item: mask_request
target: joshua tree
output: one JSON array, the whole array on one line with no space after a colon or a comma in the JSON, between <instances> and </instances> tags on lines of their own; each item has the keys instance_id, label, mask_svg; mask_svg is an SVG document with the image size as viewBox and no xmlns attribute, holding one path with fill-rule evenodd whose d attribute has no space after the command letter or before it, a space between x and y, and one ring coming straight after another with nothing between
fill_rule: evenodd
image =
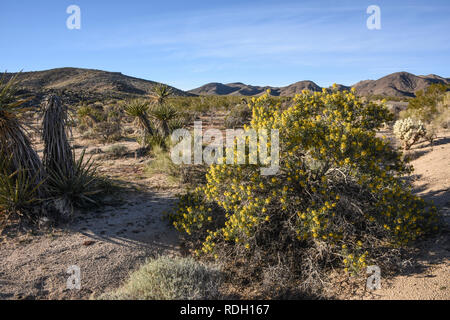
<instances>
[{"instance_id":1,"label":"joshua tree","mask_svg":"<svg viewBox=\"0 0 450 320\"><path fill-rule=\"evenodd\" d=\"M134 117L136 122L138 126L142 132L142 144L145 144L146 137L153 135L154 131L150 122L148 115L149 107L147 102L138 99L130 102L125 108L125 113L130 116Z\"/></svg>"},{"instance_id":2,"label":"joshua tree","mask_svg":"<svg viewBox=\"0 0 450 320\"><path fill-rule=\"evenodd\" d=\"M166 85L163 84L159 84L154 86L152 91L151 98L156 104L164 104L167 100L167 99L172 93L172 89L170 88Z\"/></svg>"},{"instance_id":3,"label":"joshua tree","mask_svg":"<svg viewBox=\"0 0 450 320\"><path fill-rule=\"evenodd\" d=\"M170 134L170 127L169 123L173 120L179 116L177 110L167 103L167 98L172 94L172 90L167 86L163 84L159 84L161 85L156 85L153 89L152 99L153 101L152 106L150 109L150 114L153 119L158 130L161 135L165 138Z\"/></svg>"},{"instance_id":4,"label":"joshua tree","mask_svg":"<svg viewBox=\"0 0 450 320\"><path fill-rule=\"evenodd\" d=\"M160 133L163 137L167 137L170 133L170 127L169 123L178 117L178 113L176 109L170 105L166 104L157 104L152 107L150 111L151 115L155 121L158 129Z\"/></svg>"}]
</instances>

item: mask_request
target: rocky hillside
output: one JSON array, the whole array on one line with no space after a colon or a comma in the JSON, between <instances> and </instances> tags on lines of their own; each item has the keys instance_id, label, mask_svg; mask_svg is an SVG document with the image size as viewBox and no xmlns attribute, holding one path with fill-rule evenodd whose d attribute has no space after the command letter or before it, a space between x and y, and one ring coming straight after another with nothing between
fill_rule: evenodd
<instances>
[{"instance_id":1,"label":"rocky hillside","mask_svg":"<svg viewBox=\"0 0 450 320\"><path fill-rule=\"evenodd\" d=\"M32 102L37 102L45 95L51 93L56 93L62 96L65 101L71 103L82 101L90 102L111 99L122 99L145 96L149 94L157 82L145 80L124 75L122 73L88 69L72 68L60 68L43 71L29 72L23 72L18 75L18 80L20 80L21 93L36 97ZM171 87L175 96L193 96L193 94ZM15 74L14 73L6 73L7 79Z\"/></svg>"},{"instance_id":2,"label":"rocky hillside","mask_svg":"<svg viewBox=\"0 0 450 320\"><path fill-rule=\"evenodd\" d=\"M426 88L433 83L450 84L450 79L441 77L436 75L420 76L405 72L399 72L388 75L377 80L367 80L359 82L353 86L360 95L380 95L400 97L414 97L416 91L425 89Z\"/></svg>"},{"instance_id":3,"label":"rocky hillside","mask_svg":"<svg viewBox=\"0 0 450 320\"><path fill-rule=\"evenodd\" d=\"M436 75L420 76L405 72L397 72L376 80L369 80L361 81L352 86L338 85L338 90L348 90L354 87L359 94L364 96L373 95L379 95L393 97L414 97L414 93L419 90L424 89L434 83L450 84L450 79L441 77ZM273 95L278 96L292 96L299 93L305 89L313 91L319 91L323 88L311 81L301 81L285 87L273 87L267 86L263 87L247 85L242 83L232 83L228 84L216 83L210 83L198 88L188 91L191 93L199 95L241 95L245 96L258 95L264 93L267 89L271 89Z\"/></svg>"}]
</instances>

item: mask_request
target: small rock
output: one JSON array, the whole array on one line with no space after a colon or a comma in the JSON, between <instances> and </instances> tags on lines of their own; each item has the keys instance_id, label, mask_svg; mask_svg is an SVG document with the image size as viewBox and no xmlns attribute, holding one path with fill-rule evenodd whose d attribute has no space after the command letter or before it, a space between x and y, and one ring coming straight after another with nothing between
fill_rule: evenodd
<instances>
[{"instance_id":1,"label":"small rock","mask_svg":"<svg viewBox=\"0 0 450 320\"><path fill-rule=\"evenodd\" d=\"M95 241L91 240L87 240L83 242L84 247L85 246L89 246L95 243Z\"/></svg>"}]
</instances>

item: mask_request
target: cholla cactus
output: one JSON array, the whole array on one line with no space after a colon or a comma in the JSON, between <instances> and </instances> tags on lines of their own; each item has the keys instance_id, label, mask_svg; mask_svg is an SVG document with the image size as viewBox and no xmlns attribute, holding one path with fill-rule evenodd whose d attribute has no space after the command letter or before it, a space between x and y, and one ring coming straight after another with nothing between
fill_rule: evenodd
<instances>
[{"instance_id":1,"label":"cholla cactus","mask_svg":"<svg viewBox=\"0 0 450 320\"><path fill-rule=\"evenodd\" d=\"M426 130L424 124L419 120L415 120L409 117L408 118L396 121L394 125L394 133L398 139L402 141L404 149L408 150L414 144L419 141L419 139L426 136Z\"/></svg>"}]
</instances>

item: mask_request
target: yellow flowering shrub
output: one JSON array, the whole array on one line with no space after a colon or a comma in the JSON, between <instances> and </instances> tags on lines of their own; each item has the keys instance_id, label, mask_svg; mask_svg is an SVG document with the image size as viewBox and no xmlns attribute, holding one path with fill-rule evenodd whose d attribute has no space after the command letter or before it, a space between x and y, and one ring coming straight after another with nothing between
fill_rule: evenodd
<instances>
[{"instance_id":1,"label":"yellow flowering shrub","mask_svg":"<svg viewBox=\"0 0 450 320\"><path fill-rule=\"evenodd\" d=\"M282 106L267 94L252 100L249 105L252 110L252 120L247 129L279 129L280 169L275 176L262 176L258 165L212 165L206 175L207 183L181 198L178 207L170 215L176 229L202 237L202 243L195 253L217 257L235 257L250 259L257 257L262 265L269 266L282 260L295 272L312 274L312 268L329 266L338 262L349 271L358 272L368 264L373 263L382 265L380 247L398 248L418 238L436 226L436 209L412 194L410 188L402 178L412 170L402 159L400 153L392 148L386 140L376 137L376 132L384 122L392 120L392 116L383 104L365 103L352 92L324 91L311 93L307 90L294 98L290 106Z\"/></svg>"}]
</instances>

